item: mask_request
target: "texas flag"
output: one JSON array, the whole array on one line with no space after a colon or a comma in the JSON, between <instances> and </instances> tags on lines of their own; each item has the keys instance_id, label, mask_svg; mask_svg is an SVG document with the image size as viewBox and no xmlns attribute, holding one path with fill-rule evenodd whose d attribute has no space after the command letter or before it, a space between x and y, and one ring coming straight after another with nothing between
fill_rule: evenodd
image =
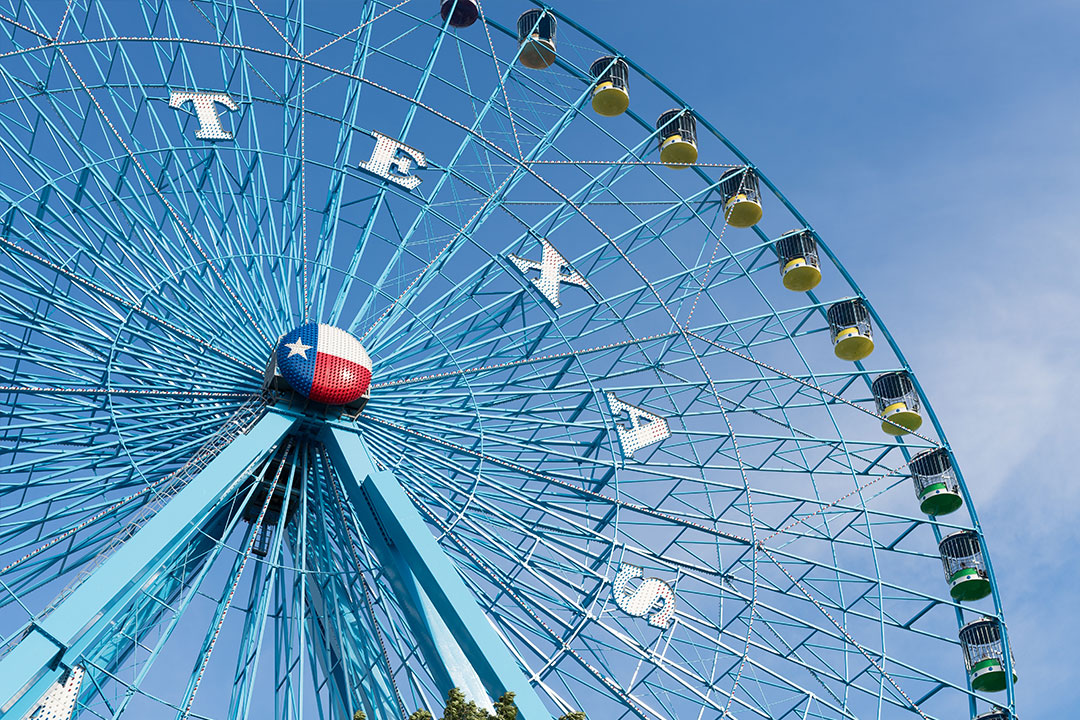
<instances>
[{"instance_id":1,"label":"texas flag","mask_svg":"<svg viewBox=\"0 0 1080 720\"><path fill-rule=\"evenodd\" d=\"M318 402L333 404L348 404L365 395L369 389L372 371L372 361L360 342L348 332L328 324L308 323L285 334L279 342L276 354L278 370L292 388L305 397Z\"/></svg>"}]
</instances>

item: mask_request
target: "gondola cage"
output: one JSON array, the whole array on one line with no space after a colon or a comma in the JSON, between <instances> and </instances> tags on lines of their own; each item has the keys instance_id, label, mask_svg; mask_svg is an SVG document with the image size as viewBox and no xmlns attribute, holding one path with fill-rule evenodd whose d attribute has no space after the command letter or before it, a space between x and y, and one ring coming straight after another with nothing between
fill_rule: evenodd
<instances>
[{"instance_id":1,"label":"gondola cage","mask_svg":"<svg viewBox=\"0 0 1080 720\"><path fill-rule=\"evenodd\" d=\"M939 544L939 550L946 578L950 588L950 594L955 601L974 601L987 597L991 592L991 587L983 556L982 548L978 533L973 530L961 530L944 537Z\"/></svg>"},{"instance_id":2,"label":"gondola cage","mask_svg":"<svg viewBox=\"0 0 1080 720\"><path fill-rule=\"evenodd\" d=\"M822 278L816 242L812 232L804 229L791 231L777 239L775 246L783 285L791 291L804 292L811 290L819 284Z\"/></svg>"},{"instance_id":3,"label":"gondola cage","mask_svg":"<svg viewBox=\"0 0 1080 720\"><path fill-rule=\"evenodd\" d=\"M881 425L883 431L889 435L900 436L916 431L923 423L920 413L920 400L913 383L906 370L881 374L872 384L872 390L878 414L883 418Z\"/></svg>"},{"instance_id":4,"label":"gondola cage","mask_svg":"<svg viewBox=\"0 0 1080 720\"><path fill-rule=\"evenodd\" d=\"M524 11L518 20L519 60L522 65L531 69L544 69L552 65L556 59L556 18L549 13L538 9Z\"/></svg>"},{"instance_id":5,"label":"gondola cage","mask_svg":"<svg viewBox=\"0 0 1080 720\"><path fill-rule=\"evenodd\" d=\"M909 464L916 494L920 504L920 510L928 515L939 516L946 515L959 509L963 502L958 483L948 452L945 448L937 448L913 457Z\"/></svg>"},{"instance_id":6,"label":"gondola cage","mask_svg":"<svg viewBox=\"0 0 1080 720\"><path fill-rule=\"evenodd\" d=\"M826 313L830 329L830 336L834 346L834 354L841 359L851 361L861 360L869 356L874 350L873 335L869 312L860 297L835 303L830 306Z\"/></svg>"},{"instance_id":7,"label":"gondola cage","mask_svg":"<svg viewBox=\"0 0 1080 720\"><path fill-rule=\"evenodd\" d=\"M1002 627L999 620L993 617L982 617L963 626L958 634L972 688L977 691L998 692L1006 689L1007 681L1002 640ZM1014 671L1012 679L1015 684L1018 678Z\"/></svg>"},{"instance_id":8,"label":"gondola cage","mask_svg":"<svg viewBox=\"0 0 1080 720\"><path fill-rule=\"evenodd\" d=\"M590 68L590 74L595 80L591 103L595 112L602 116L609 117L617 116L626 111L629 106L629 67L625 60L609 56L604 56L593 62Z\"/></svg>"},{"instance_id":9,"label":"gondola cage","mask_svg":"<svg viewBox=\"0 0 1080 720\"><path fill-rule=\"evenodd\" d=\"M452 27L461 28L468 27L475 23L479 16L479 11L477 0L441 0L441 18Z\"/></svg>"},{"instance_id":10,"label":"gondola cage","mask_svg":"<svg viewBox=\"0 0 1080 720\"><path fill-rule=\"evenodd\" d=\"M738 228L750 228L761 220L763 213L758 179L753 169L748 166L728 169L721 177L719 183L721 196L724 202L724 209L728 224Z\"/></svg>"},{"instance_id":11,"label":"gondola cage","mask_svg":"<svg viewBox=\"0 0 1080 720\"><path fill-rule=\"evenodd\" d=\"M1014 720L1013 716L1006 708L996 708L994 709L980 714L972 720Z\"/></svg>"},{"instance_id":12,"label":"gondola cage","mask_svg":"<svg viewBox=\"0 0 1080 720\"><path fill-rule=\"evenodd\" d=\"M659 136L660 161L672 169L683 169L696 162L698 157L696 121L693 115L685 109L672 109L661 114L656 123Z\"/></svg>"}]
</instances>

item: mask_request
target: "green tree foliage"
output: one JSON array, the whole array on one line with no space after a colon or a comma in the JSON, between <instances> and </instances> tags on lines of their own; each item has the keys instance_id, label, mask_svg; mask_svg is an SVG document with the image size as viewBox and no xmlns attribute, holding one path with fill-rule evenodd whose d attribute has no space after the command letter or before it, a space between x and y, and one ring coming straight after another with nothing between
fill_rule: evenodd
<instances>
[{"instance_id":1,"label":"green tree foliage","mask_svg":"<svg viewBox=\"0 0 1080 720\"><path fill-rule=\"evenodd\" d=\"M489 720L490 715L485 709L478 707L474 701L465 701L465 696L462 690L458 688L452 688L448 694L442 720Z\"/></svg>"},{"instance_id":2,"label":"green tree foliage","mask_svg":"<svg viewBox=\"0 0 1080 720\"><path fill-rule=\"evenodd\" d=\"M494 715L484 708L480 707L473 701L466 701L464 692L458 688L453 688L448 694L441 720L517 720L518 710L514 701L514 692L505 692L494 704ZM421 709L416 711L410 715L409 720L434 720L433 716L429 711ZM571 712L562 716L558 720L587 720L584 712ZM360 717L353 720L364 720Z\"/></svg>"},{"instance_id":3,"label":"green tree foliage","mask_svg":"<svg viewBox=\"0 0 1080 720\"><path fill-rule=\"evenodd\" d=\"M514 692L506 692L494 703L495 715L496 720L516 720L518 714L518 710L514 701Z\"/></svg>"}]
</instances>

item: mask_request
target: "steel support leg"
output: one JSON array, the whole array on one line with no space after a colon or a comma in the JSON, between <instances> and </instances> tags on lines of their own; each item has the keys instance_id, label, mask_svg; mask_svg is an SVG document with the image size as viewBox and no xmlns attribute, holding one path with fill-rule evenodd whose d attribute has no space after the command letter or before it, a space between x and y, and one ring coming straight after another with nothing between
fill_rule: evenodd
<instances>
[{"instance_id":1,"label":"steel support leg","mask_svg":"<svg viewBox=\"0 0 1080 720\"><path fill-rule=\"evenodd\" d=\"M393 474L376 469L362 440L351 428L329 423L322 432L321 438L354 506L362 520L367 514L359 509L369 506L377 522L364 526L369 536L386 532L386 539L401 560L379 558L381 562L403 562L406 566L396 568L400 576L413 576L430 603L409 608L411 614L429 618L428 628L446 628L450 637L435 637L434 648L440 653L439 664L445 667L454 665L454 655L462 653L491 699L512 690L521 717L525 720L550 720L551 716L534 690L516 660L475 601L453 564L438 545L431 532ZM412 597L398 597L401 603L414 602Z\"/></svg>"},{"instance_id":2,"label":"steel support leg","mask_svg":"<svg viewBox=\"0 0 1080 720\"><path fill-rule=\"evenodd\" d=\"M0 718L22 718L66 670L82 661L85 654L92 651L133 597L149 585L172 556L187 543L203 522L228 499L230 489L274 448L295 423L295 419L270 412L244 434L237 437L140 529L41 621L30 623L25 635L0 662Z\"/></svg>"}]
</instances>

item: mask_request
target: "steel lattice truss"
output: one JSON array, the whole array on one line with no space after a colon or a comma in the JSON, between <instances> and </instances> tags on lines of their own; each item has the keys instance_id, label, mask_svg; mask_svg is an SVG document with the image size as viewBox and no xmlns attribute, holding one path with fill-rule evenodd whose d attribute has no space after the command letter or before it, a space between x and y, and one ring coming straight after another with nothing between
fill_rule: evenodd
<instances>
[{"instance_id":1,"label":"steel lattice truss","mask_svg":"<svg viewBox=\"0 0 1080 720\"><path fill-rule=\"evenodd\" d=\"M882 433L869 385L879 372L909 369L877 317L878 349L865 363L844 363L833 356L824 309L861 293L822 242L824 283L804 295L781 287L773 241L787 230L810 225L763 176L765 219L750 230L726 226L719 175L750 162L701 117L701 167L675 172L658 163L655 115L685 103L635 67L628 114L609 120L591 112L589 63L613 50L559 14L559 64L537 72L517 65L516 8L497 2L469 29L446 28L433 1L337 3L269 2L4 3L0 13L0 582L0 634L10 649L268 410L262 376L277 337L309 318L348 329L361 339L375 363L371 400L355 424L378 468L391 470L551 714L581 709L591 718L946 718L982 710L996 697L971 691L957 638L958 622L1000 613L997 595L969 607L951 600L936 548L943 534L978 525L966 488L964 511L937 519L919 513L907 461L946 442L931 411L922 431L897 439ZM361 707L380 720L439 706L445 683L422 655L433 640L417 635L399 588L386 575L324 446L311 438L291 437L268 449L283 462L246 470L284 488L284 522L260 529L270 498L257 482L236 482L215 512L191 519L199 531L117 610L110 635L79 651L78 717L335 717ZM674 590L674 611L666 626L620 609L612 583L627 564ZM422 154L405 175L363 168L381 135ZM186 93L225 95L209 105L221 125L208 124ZM398 181L410 173L423 181L411 190Z\"/></svg>"}]
</instances>

